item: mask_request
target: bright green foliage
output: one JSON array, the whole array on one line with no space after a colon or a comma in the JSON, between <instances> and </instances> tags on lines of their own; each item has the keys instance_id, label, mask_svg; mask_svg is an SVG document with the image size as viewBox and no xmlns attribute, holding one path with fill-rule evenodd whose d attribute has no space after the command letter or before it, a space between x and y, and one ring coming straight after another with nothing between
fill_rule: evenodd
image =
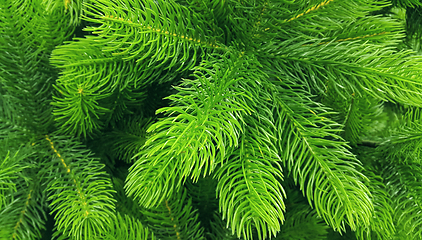
<instances>
[{"instance_id":1,"label":"bright green foliage","mask_svg":"<svg viewBox=\"0 0 422 240\"><path fill-rule=\"evenodd\" d=\"M372 195L372 200L374 204L374 217L370 219L370 224L369 228L363 228L357 229L356 234L357 239L390 239L394 234L396 229L394 223L392 214L394 211L392 208L392 202L385 185L381 176L375 174L376 170L368 166L364 173L370 181L368 185Z\"/></svg>"},{"instance_id":2,"label":"bright green foliage","mask_svg":"<svg viewBox=\"0 0 422 240\"><path fill-rule=\"evenodd\" d=\"M212 171L223 161L228 151L236 145L242 129L242 113L251 111L245 99L249 97L243 93L243 89L238 82L242 80L242 76L237 72L220 72L218 68L213 72L201 66L197 68L195 80L186 79L184 84L178 88L179 93L168 98L179 105L161 108L157 113L168 112L177 116L170 116L164 121L158 122L149 127L148 131L153 132L147 141L146 146L139 154L142 158L134 164L128 178L127 187L128 195L140 198L140 204L147 207L152 206L163 201L164 197L170 196L174 188L179 188L182 183L180 179L184 176L190 176L195 179ZM235 66L243 64L242 59L237 62L231 63ZM203 65L218 65L214 62L204 62ZM146 202L141 199L151 199ZM233 75L237 78L232 79ZM164 185L169 187L163 188Z\"/></svg>"},{"instance_id":3,"label":"bright green foliage","mask_svg":"<svg viewBox=\"0 0 422 240\"><path fill-rule=\"evenodd\" d=\"M122 216L119 214L117 214L117 218L112 221L110 230L103 233L104 236L100 239L109 240L118 240L122 239L131 240L155 240L154 234L146 228L143 227L142 223L136 220L132 219L126 215Z\"/></svg>"},{"instance_id":4,"label":"bright green foliage","mask_svg":"<svg viewBox=\"0 0 422 240\"><path fill-rule=\"evenodd\" d=\"M47 189L50 201L50 207L55 216L57 223L57 230L77 240L88 239L92 239L111 227L114 207L114 200L112 197L113 190L110 181L105 174L101 172L102 166L93 156L78 143L67 138L69 137L52 137L46 136L46 146L50 145L51 149L52 160L49 159L49 164L48 169L45 169L48 180L48 185ZM84 169L90 169L90 171L84 171ZM61 176L58 180L55 176Z\"/></svg>"},{"instance_id":5,"label":"bright green foliage","mask_svg":"<svg viewBox=\"0 0 422 240\"><path fill-rule=\"evenodd\" d=\"M38 170L34 160L34 151L29 146L21 147L15 151L16 147L5 140L1 140L0 144L10 147L11 152L8 152L1 164L2 171L0 173L0 194L2 202L0 204L0 225L2 226L0 230L0 239L36 239L40 238L42 232L46 221L46 193L41 190L39 175L33 173Z\"/></svg>"},{"instance_id":6,"label":"bright green foliage","mask_svg":"<svg viewBox=\"0 0 422 240\"><path fill-rule=\"evenodd\" d=\"M389 195L393 200L392 206L394 209L394 214L393 216L397 231L396 239L422 239L422 223L419 217L421 210L421 184L420 180L422 176L422 169L420 164L404 165L392 163L383 170L383 175L385 176L387 188Z\"/></svg>"},{"instance_id":7,"label":"bright green foliage","mask_svg":"<svg viewBox=\"0 0 422 240\"><path fill-rule=\"evenodd\" d=\"M154 232L158 239L192 239L205 240L203 230L200 223L197 221L198 217L196 210L192 208L191 199L187 197L187 193L185 190L181 190L170 198L164 201L161 205L151 209L142 211L145 217L145 221Z\"/></svg>"},{"instance_id":8,"label":"bright green foliage","mask_svg":"<svg viewBox=\"0 0 422 240\"><path fill-rule=\"evenodd\" d=\"M40 190L39 186L37 186L38 179L30 179L34 182L32 183L22 181L18 186L19 190L13 194L7 195L13 199L13 201L7 204L0 212L1 218L0 223L2 227L0 231L0 239L38 239L42 236L41 233L43 231L46 220L46 205L40 204L46 201L45 193Z\"/></svg>"},{"instance_id":9,"label":"bright green foliage","mask_svg":"<svg viewBox=\"0 0 422 240\"><path fill-rule=\"evenodd\" d=\"M421 2L414 0L283 0L277 1L255 0L230 1L222 0L2 0L0 8L0 239L124 240L137 239L201 240L258 239L357 239L361 240L422 239L421 191L422 105L421 8Z\"/></svg>"},{"instance_id":10,"label":"bright green foliage","mask_svg":"<svg viewBox=\"0 0 422 240\"><path fill-rule=\"evenodd\" d=\"M251 226L255 227L259 235L265 238L269 235L275 235L280 229L280 227L284 220L283 212L285 208L283 200L286 196L280 182L283 178L280 166L277 167L279 158L275 149L274 144L271 148L271 142L266 141L264 132L250 128L243 137L240 142L239 148L233 152L228 163L226 163L216 172L216 176L219 182L217 188L218 193L220 210L223 214L223 219L227 219L227 224L238 237L243 236L247 239L251 238L253 230ZM257 123L254 127L258 128L260 127ZM265 147L266 142L269 146Z\"/></svg>"},{"instance_id":11,"label":"bright green foliage","mask_svg":"<svg viewBox=\"0 0 422 240\"><path fill-rule=\"evenodd\" d=\"M102 39L97 41L99 45L107 45L102 51L111 52L116 56L120 56L125 60L136 59L137 63L148 58L150 63L155 62L153 68L159 67L162 64L169 63L165 68L174 68L176 62L184 63L175 70L188 69L195 64L198 50L202 52L204 47L217 47L212 39L205 37L208 35L207 30L211 27L196 14L191 11L172 2L166 1L146 1L142 2L119 0L101 0L93 4L87 4L89 9L86 14L90 21L103 24L99 27L88 28L87 30L99 35ZM162 48L158 52L155 50Z\"/></svg>"},{"instance_id":12,"label":"bright green foliage","mask_svg":"<svg viewBox=\"0 0 422 240\"><path fill-rule=\"evenodd\" d=\"M379 99L420 106L422 105L419 89L422 83L418 80L421 76L419 70L422 65L420 58L414 58L409 51L398 52L392 45L402 34L398 31L398 26L394 21L376 17L366 17L365 20L359 20L351 26L347 25L341 27L340 33L332 30L327 33L325 38L318 38L311 36L295 36L291 39L277 43L272 46L264 45L260 56L267 58L262 60L274 75L282 79L286 77L302 83L309 76L313 76L310 81L306 80L305 86L319 94L325 94L329 92L345 99L350 98L355 95L362 97L364 93ZM370 29L374 26L383 26L383 29ZM359 34L354 34L355 28L359 28ZM279 54L281 48L286 54ZM403 66L404 71L396 66ZM384 51L379 52L380 46ZM389 38L389 42L384 41ZM290 73L293 69L294 74ZM331 36L336 33L335 37Z\"/></svg>"},{"instance_id":13,"label":"bright green foliage","mask_svg":"<svg viewBox=\"0 0 422 240\"><path fill-rule=\"evenodd\" d=\"M374 118L378 117L382 114L383 106L380 102L373 98L368 96L360 98L355 98L352 93L352 98L348 98L347 100L342 99L338 99L334 94L326 94L321 100L321 102L328 106L337 110L339 114L332 117L332 120L342 123L343 132L339 134L351 145L356 147L360 140L362 136L360 135L367 132L370 128L372 122Z\"/></svg>"},{"instance_id":14,"label":"bright green foliage","mask_svg":"<svg viewBox=\"0 0 422 240\"><path fill-rule=\"evenodd\" d=\"M132 73L137 71L135 63L133 61L129 63L113 58L110 53L103 53L99 47L91 47L98 38L92 37L88 37L56 49L53 53L51 60L52 64L63 70L62 75L57 81L55 87L59 94L55 96L56 102L52 103L56 107L54 113L56 120L62 123L62 130L71 134L82 135L86 136L102 126L105 119L119 109L124 112L127 107L124 102L121 103L122 99L142 99L142 94L133 93L133 82L140 76ZM105 106L98 106L105 98L114 102ZM97 59L93 63L92 59Z\"/></svg>"},{"instance_id":15,"label":"bright green foliage","mask_svg":"<svg viewBox=\"0 0 422 240\"><path fill-rule=\"evenodd\" d=\"M23 170L23 166L19 164L19 161L23 161L18 157L22 158L18 151L11 156L9 151L1 163L0 178L0 210L7 204L7 200L6 196L10 195L17 191L15 180L19 177L19 173Z\"/></svg>"},{"instance_id":16,"label":"bright green foliage","mask_svg":"<svg viewBox=\"0 0 422 240\"><path fill-rule=\"evenodd\" d=\"M85 0L67 0L63 1L47 0L41 0L46 12L50 14L56 12L54 11L59 11L67 15L67 21L69 25L75 25L75 26L81 22L81 18L82 10L84 7L83 3L89 1Z\"/></svg>"},{"instance_id":17,"label":"bright green foliage","mask_svg":"<svg viewBox=\"0 0 422 240\"><path fill-rule=\"evenodd\" d=\"M359 225L367 226L372 215L373 209L369 191L363 183L365 177L360 171L360 163L349 150L347 144L335 133L340 131L339 125L325 117L330 114L329 110L307 98L299 88L294 92L288 88L280 92L278 106L279 118L277 122L279 145L280 152L285 152L282 156L285 165L292 175L295 181L308 199L310 203L314 202L317 212L335 229L344 230L344 221L348 222L349 226L354 229Z\"/></svg>"},{"instance_id":18,"label":"bright green foliage","mask_svg":"<svg viewBox=\"0 0 422 240\"><path fill-rule=\"evenodd\" d=\"M328 226L324 223L323 219L319 218L316 211L312 210L309 205L302 203L288 210L286 214L286 221L281 230L280 234L274 239L279 240L318 240L323 240L327 239L327 234Z\"/></svg>"},{"instance_id":19,"label":"bright green foliage","mask_svg":"<svg viewBox=\"0 0 422 240\"><path fill-rule=\"evenodd\" d=\"M421 163L422 159L422 124L414 124L411 126L406 126L401 128L397 130L381 148L382 149L390 149L390 151L387 151L387 157L392 159L396 159L401 162L410 164L414 162Z\"/></svg>"}]
</instances>

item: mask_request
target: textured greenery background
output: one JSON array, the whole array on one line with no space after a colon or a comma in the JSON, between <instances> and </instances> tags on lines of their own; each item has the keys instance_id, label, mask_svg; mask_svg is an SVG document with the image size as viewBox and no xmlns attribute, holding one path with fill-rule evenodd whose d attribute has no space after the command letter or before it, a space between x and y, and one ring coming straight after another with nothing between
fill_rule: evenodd
<instances>
[{"instance_id":1,"label":"textured greenery background","mask_svg":"<svg viewBox=\"0 0 422 240\"><path fill-rule=\"evenodd\" d=\"M280 0L273 1L178 0L0 0L0 239L119 239L273 239L296 240L319 239L422 239L422 124L422 62L421 51L422 29L422 3L418 0Z\"/></svg>"}]
</instances>

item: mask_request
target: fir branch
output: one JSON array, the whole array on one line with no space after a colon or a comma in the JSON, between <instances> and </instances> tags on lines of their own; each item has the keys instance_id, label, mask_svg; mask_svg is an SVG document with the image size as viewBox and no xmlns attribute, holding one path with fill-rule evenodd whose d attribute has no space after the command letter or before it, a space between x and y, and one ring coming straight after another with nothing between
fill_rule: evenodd
<instances>
[{"instance_id":1,"label":"fir branch","mask_svg":"<svg viewBox=\"0 0 422 240\"><path fill-rule=\"evenodd\" d=\"M211 227L211 231L210 238L213 240L237 240L239 239L233 231L231 227L229 225L227 228L227 224L226 221L222 220L222 218L221 213L215 212L214 213L211 222L210 221Z\"/></svg>"},{"instance_id":2,"label":"fir branch","mask_svg":"<svg viewBox=\"0 0 422 240\"><path fill-rule=\"evenodd\" d=\"M376 16L366 16L366 17L342 23L339 23L342 29L334 29L324 32L323 38L325 40L307 44L304 46L326 45L344 42L365 44L365 42L375 43L381 46L388 46L397 45L403 36L402 33L403 32L402 25L393 19ZM313 32L307 32L310 42L312 41ZM323 40L319 37L317 38Z\"/></svg>"},{"instance_id":3,"label":"fir branch","mask_svg":"<svg viewBox=\"0 0 422 240\"><path fill-rule=\"evenodd\" d=\"M389 2L384 0L375 2L366 0L352 1L324 0L315 0L310 1L297 1L293 2L287 1L280 1L276 2L270 1L260 1L258 5L255 1L246 1L251 6L239 6L239 8L246 8L247 16L240 14L236 17L244 20L249 23L249 19L255 19L257 15L261 18L259 26L260 32L255 35L254 41L263 42L269 42L273 38L286 40L294 38L305 33L314 37L319 37L323 36L330 31L338 31L340 25L353 23L357 21L361 18L365 20L369 12L382 9ZM253 9L251 12L249 9Z\"/></svg>"},{"instance_id":4,"label":"fir branch","mask_svg":"<svg viewBox=\"0 0 422 240\"><path fill-rule=\"evenodd\" d=\"M422 2L419 0L391 0L394 6L401 7L412 7L422 6Z\"/></svg>"},{"instance_id":5,"label":"fir branch","mask_svg":"<svg viewBox=\"0 0 422 240\"><path fill-rule=\"evenodd\" d=\"M55 107L54 112L57 121L61 122L61 128L64 133L68 133L85 136L99 130L103 125L100 116L110 113L110 109L100 106L98 102L106 98L110 97L113 91L125 89L133 80L133 78L127 78L130 73L126 69L131 66L131 63L125 63L121 60L113 58L110 54L103 53L98 47L92 47L95 37L89 37L67 45L62 46L55 50L51 59L53 64L65 70L57 81L55 87L58 93L54 98L56 101L52 103Z\"/></svg>"},{"instance_id":6,"label":"fir branch","mask_svg":"<svg viewBox=\"0 0 422 240\"><path fill-rule=\"evenodd\" d=\"M66 0L62 1L48 0L42 0L42 4L44 7L46 12L50 14L60 12L63 14L66 14L66 17L62 17L61 19L66 21L68 25L75 26L81 23L81 16L84 9L83 4L87 0Z\"/></svg>"},{"instance_id":7,"label":"fir branch","mask_svg":"<svg viewBox=\"0 0 422 240\"><path fill-rule=\"evenodd\" d=\"M368 177L369 181L367 185L371 192L373 198L372 200L374 204L374 217L370 221L370 226L367 228L361 227L357 229L356 233L356 237L358 240L385 239L391 239L394 235L396 230L395 225L393 218L394 211L392 207L393 204L391 198L388 194L384 179L379 175L375 174L378 173L376 169L371 167L366 167L363 173Z\"/></svg>"},{"instance_id":8,"label":"fir branch","mask_svg":"<svg viewBox=\"0 0 422 240\"><path fill-rule=\"evenodd\" d=\"M83 39L75 39L76 41L66 45L63 45L54 50L51 60L53 65L63 70L61 75L57 80L55 87L58 93L54 96L55 102L51 103L55 106L53 114L56 116L55 120L59 122L60 128L64 133L87 136L99 131L112 119L118 118L126 112L129 104L134 105L134 101L141 102L145 97L147 89L141 88L154 81L161 82L170 82L179 76L171 71L163 71L164 67L160 68L156 67L151 68L148 61L137 63L133 60L126 61L119 57L114 57L111 53L103 51L95 42L100 38L92 36Z\"/></svg>"},{"instance_id":9,"label":"fir branch","mask_svg":"<svg viewBox=\"0 0 422 240\"><path fill-rule=\"evenodd\" d=\"M49 0L44 0L40 1L33 1L31 4L35 6L39 14L36 19L36 27L37 31L34 31L34 35L37 35L38 46L46 49L41 53L46 55L46 59L50 57L51 51L58 45L62 44L66 40L74 33L75 29L75 25L69 25L69 18L72 18L71 13L70 14L63 8L57 8L50 6L59 3L60 5L60 2ZM46 67L51 68L50 63L49 65L48 60L45 64ZM83 0L73 0L76 6L76 2L80 2Z\"/></svg>"},{"instance_id":10,"label":"fir branch","mask_svg":"<svg viewBox=\"0 0 422 240\"><path fill-rule=\"evenodd\" d=\"M162 202L159 206L142 212L146 218L145 221L159 239L168 240L196 239L201 240L205 240L203 232L204 230L198 221L198 217L197 210L192 208L192 204L191 199L187 197L187 193L185 189L181 190Z\"/></svg>"},{"instance_id":11,"label":"fir branch","mask_svg":"<svg viewBox=\"0 0 422 240\"><path fill-rule=\"evenodd\" d=\"M278 118L276 122L279 142L279 152L286 167L309 201L316 209L319 215L336 231L345 231L344 222L348 224L353 230L360 226L368 226L373 212L373 206L368 188L362 182L367 178L359 171L360 163L352 153L348 151L349 146L337 134L342 126L325 117L330 114L329 109L310 100L300 89L278 88L274 100L277 107L276 113Z\"/></svg>"},{"instance_id":12,"label":"fir branch","mask_svg":"<svg viewBox=\"0 0 422 240\"><path fill-rule=\"evenodd\" d=\"M370 144L361 139L363 134L369 129L373 119L377 117L382 113L383 105L378 100L368 96L362 97L357 97L352 94L351 98L345 99L330 91L327 95L323 96L320 101L324 104L332 108L339 113L331 116L332 120L342 123L344 131L340 134L344 139L349 142L351 146L355 146L358 144Z\"/></svg>"},{"instance_id":13,"label":"fir branch","mask_svg":"<svg viewBox=\"0 0 422 240\"><path fill-rule=\"evenodd\" d=\"M22 151L18 151L14 153L10 154L9 150L5 156L0 156L5 159L3 159L0 164L0 210L4 208L2 207L6 205L10 202L9 196L11 196L17 191L16 184L16 179L21 178L20 173L21 175L22 170L30 166L23 165L23 161L28 155L22 153ZM4 140L0 142L4 144Z\"/></svg>"},{"instance_id":14,"label":"fir branch","mask_svg":"<svg viewBox=\"0 0 422 240\"><path fill-rule=\"evenodd\" d=\"M421 184L420 180L422 177L422 169L420 164L405 165L392 162L385 164L382 174L385 180L385 185L387 186L387 190L393 202L392 206L394 210L393 220L394 220L397 232L396 236L401 239L418 239L422 237L421 214Z\"/></svg>"},{"instance_id":15,"label":"fir branch","mask_svg":"<svg viewBox=\"0 0 422 240\"><path fill-rule=\"evenodd\" d=\"M349 141L351 145L354 145L359 142L361 133L363 132L363 125L362 123L363 117L360 110L358 106L359 102L360 99L352 99L352 100L349 106L346 117L343 124L345 127L344 136L345 140Z\"/></svg>"},{"instance_id":16,"label":"fir branch","mask_svg":"<svg viewBox=\"0 0 422 240\"><path fill-rule=\"evenodd\" d=\"M307 9L303 12L289 19L286 19L282 21L285 22L289 22L297 19L301 17L314 11L320 10L319 9L324 7L331 3L334 0L325 0L320 3Z\"/></svg>"},{"instance_id":17,"label":"fir branch","mask_svg":"<svg viewBox=\"0 0 422 240\"><path fill-rule=\"evenodd\" d=\"M156 239L153 233L147 228L143 226L141 222L133 218L126 215L117 214L111 223L110 230L102 233L103 237L102 235L101 239L104 240L154 240Z\"/></svg>"},{"instance_id":18,"label":"fir branch","mask_svg":"<svg viewBox=\"0 0 422 240\"><path fill-rule=\"evenodd\" d=\"M196 68L194 80L184 79L184 83L180 87L176 87L179 93L169 96L174 106L161 108L155 113L167 113L169 117L152 125L147 131L155 133L145 142L147 146L155 143L154 147L148 153L148 157L153 156L160 146L171 145L170 152L165 154L180 156L186 167L181 169L184 175L191 175L195 180L202 174L207 175L208 172L212 172L216 165L223 160L227 150L236 145L242 130L243 114L252 112L251 105L246 101L250 97L240 82L246 77L238 67L248 63L243 59L237 59L233 63L226 57L223 61L219 60L215 62L204 62L202 66ZM216 64L229 67L227 72L219 69L211 70L208 66L216 68Z\"/></svg>"},{"instance_id":19,"label":"fir branch","mask_svg":"<svg viewBox=\"0 0 422 240\"><path fill-rule=\"evenodd\" d=\"M422 21L422 2L418 1L419 6L409 7L409 5L406 9L406 33L407 45L412 49L419 54L421 54L420 53L422 49L421 43L422 45L422 27L421 29Z\"/></svg>"},{"instance_id":20,"label":"fir branch","mask_svg":"<svg viewBox=\"0 0 422 240\"><path fill-rule=\"evenodd\" d=\"M283 225L280 232L274 240L323 240L327 239L327 235L329 226L325 224L324 220L318 216L317 212L308 205L302 203L287 209L286 217L286 221Z\"/></svg>"},{"instance_id":21,"label":"fir branch","mask_svg":"<svg viewBox=\"0 0 422 240\"><path fill-rule=\"evenodd\" d=\"M128 194L140 200L140 204L149 207L153 206L171 195L173 188L179 188L179 184L183 183L185 177L191 176L195 181L202 175L206 175L212 172L218 164L223 162L224 158L238 142L242 129L243 114L250 113L252 109L245 99L250 98L247 93L243 93L243 87L238 84L246 76L246 71L241 71L237 68L247 65L247 60L232 55L210 62L204 62L201 66L197 67L194 75L195 79L184 79L182 86L175 88L180 92L168 97L172 101L174 106L166 107L158 110L157 113L168 113L167 117L155 123L147 130L152 135L146 141L144 149L139 154L140 159L133 165L128 176L126 189ZM214 65L214 70L208 67Z\"/></svg>"},{"instance_id":22,"label":"fir branch","mask_svg":"<svg viewBox=\"0 0 422 240\"><path fill-rule=\"evenodd\" d=\"M34 131L44 132L51 127L52 123L50 102L51 100L51 84L55 73L48 64L48 58L51 51L54 46L60 43L72 32L72 28L63 27L63 20L61 14L45 14L43 6L39 1L24 0L19 2L13 1L3 1L0 6L0 55L9 57L0 58L0 69L2 73L0 77L0 92L2 95L0 102L5 108L0 110L0 114L6 116L13 122L29 128Z\"/></svg>"},{"instance_id":23,"label":"fir branch","mask_svg":"<svg viewBox=\"0 0 422 240\"><path fill-rule=\"evenodd\" d=\"M119 0L105 0L99 1L95 4L86 4L88 10L86 14L88 20L102 25L98 27L87 28L88 31L93 31L94 34L99 34L103 39L97 41L104 46L104 51L114 51L114 55L122 56L126 60L135 58L138 63L146 59L153 59L154 65L169 64L165 67L171 68L178 62L183 63L176 71L189 69L196 64L197 54L202 50L201 57L203 57L203 48L222 48L208 34L210 27L206 26L206 22L202 20L200 15L195 14L187 9L170 1L147 1L143 3L139 3L135 1L131 1L124 4Z\"/></svg>"},{"instance_id":24,"label":"fir branch","mask_svg":"<svg viewBox=\"0 0 422 240\"><path fill-rule=\"evenodd\" d=\"M101 234L105 229L109 229L112 224L112 217L114 214L114 200L112 197L113 190L110 181L101 170L102 166L97 162L87 150L83 149L81 145L75 141L63 136L46 136L45 139L51 149L53 155L52 159L55 164L49 164L47 169L43 170L48 174L48 192L51 210L55 215L56 225L57 231L61 232L65 236L69 236L76 240L85 239L93 239Z\"/></svg>"},{"instance_id":25,"label":"fir branch","mask_svg":"<svg viewBox=\"0 0 422 240\"><path fill-rule=\"evenodd\" d=\"M0 239L38 239L45 228L47 211L47 207L45 203L46 199L46 194L42 186L42 182L38 173L39 169L35 161L36 159L35 149L31 146L20 147L11 145L7 141L11 139L2 139L0 142L1 147L6 147L11 150L16 149L13 154L7 154L5 159L0 166L1 167L0 176L0 200L5 200L0 203L0 223L2 227L0 229ZM1 154L6 149L0 149Z\"/></svg>"},{"instance_id":26,"label":"fir branch","mask_svg":"<svg viewBox=\"0 0 422 240\"><path fill-rule=\"evenodd\" d=\"M387 48L381 53L377 50L379 46L375 44L360 44L356 42L333 42L329 44L310 46L306 46L307 41L300 42L300 39L292 39L273 46L269 43L261 51L273 52L260 59L273 76L293 78L299 83L305 84L310 91L325 95L329 89L346 99L353 94L360 97L367 94L378 99L418 106L422 104L422 96L418 90L422 84L418 79L422 62L420 58L411 56L411 51L397 52L391 47ZM285 55L273 54L282 49ZM405 70L396 66L406 66ZM309 76L313 76L311 80L307 80Z\"/></svg>"},{"instance_id":27,"label":"fir branch","mask_svg":"<svg viewBox=\"0 0 422 240\"><path fill-rule=\"evenodd\" d=\"M259 239L265 239L268 237L275 236L284 220L283 212L285 208L283 200L286 196L280 182L283 178L279 164L279 158L274 145L268 138L275 130L271 122L258 118L251 119L249 116L246 120L251 126L245 133L240 141L238 149L236 149L228 160L216 173L216 177L218 181L217 189L219 200L220 211L223 219L227 219L227 225L238 238L252 239L253 229L256 229Z\"/></svg>"},{"instance_id":28,"label":"fir branch","mask_svg":"<svg viewBox=\"0 0 422 240\"><path fill-rule=\"evenodd\" d=\"M143 151L138 154L142 157L136 161L129 170L129 173L126 180L125 189L127 195L134 198L140 206L147 208L157 207L166 199L171 197L174 192L178 192L183 183L184 179L180 175L177 164L174 160L174 156L169 158L165 158L166 162L160 161L156 163L152 163L145 155L140 155L145 151ZM160 149L165 152L170 150L170 146L165 146ZM135 155L136 158L139 155Z\"/></svg>"},{"instance_id":29,"label":"fir branch","mask_svg":"<svg viewBox=\"0 0 422 240\"><path fill-rule=\"evenodd\" d=\"M235 35L236 36L241 35L241 32L234 30L238 27L236 23L233 18L233 14L236 10L234 6L233 2L221 0L203 1L205 0L188 0L184 1L175 1L188 7L194 12L198 13L203 16L204 20L212 25L212 34L215 38L216 42L220 42L226 45L230 43L232 39L236 39Z\"/></svg>"},{"instance_id":30,"label":"fir branch","mask_svg":"<svg viewBox=\"0 0 422 240\"><path fill-rule=\"evenodd\" d=\"M422 159L422 125L415 122L409 125L401 127L394 132L391 137L387 138L379 147L378 151L385 153L385 157L389 159L403 163L421 163Z\"/></svg>"},{"instance_id":31,"label":"fir branch","mask_svg":"<svg viewBox=\"0 0 422 240\"><path fill-rule=\"evenodd\" d=\"M39 188L41 187L35 181L31 184L26 184L21 180L17 192L13 193L13 201L4 207L0 213L0 223L2 227L0 230L0 234L2 238L23 240L24 239L37 239L41 238L41 231L45 228L46 216L46 207L43 203L45 200L45 194Z\"/></svg>"},{"instance_id":32,"label":"fir branch","mask_svg":"<svg viewBox=\"0 0 422 240\"><path fill-rule=\"evenodd\" d=\"M404 124L407 125L411 125L415 122L421 122L422 120L422 108L418 107L410 106L406 106L406 107L403 112L403 116Z\"/></svg>"}]
</instances>

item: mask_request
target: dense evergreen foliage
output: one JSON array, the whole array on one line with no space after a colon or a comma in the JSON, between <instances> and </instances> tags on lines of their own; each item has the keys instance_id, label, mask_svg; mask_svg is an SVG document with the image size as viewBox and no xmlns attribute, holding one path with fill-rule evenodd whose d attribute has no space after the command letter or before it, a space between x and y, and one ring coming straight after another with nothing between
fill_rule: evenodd
<instances>
[{"instance_id":1,"label":"dense evergreen foliage","mask_svg":"<svg viewBox=\"0 0 422 240\"><path fill-rule=\"evenodd\" d=\"M260 239L300 240L313 239L422 239L422 37L422 2L415 0L235 0L1 0L0 5L0 239L140 240L145 239L199 240Z\"/></svg>"}]
</instances>

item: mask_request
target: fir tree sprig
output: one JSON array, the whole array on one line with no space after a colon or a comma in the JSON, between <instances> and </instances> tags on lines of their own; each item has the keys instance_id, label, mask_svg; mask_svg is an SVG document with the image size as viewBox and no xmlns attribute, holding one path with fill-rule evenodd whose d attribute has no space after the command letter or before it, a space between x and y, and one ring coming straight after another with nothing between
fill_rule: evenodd
<instances>
[{"instance_id":1,"label":"fir tree sprig","mask_svg":"<svg viewBox=\"0 0 422 240\"><path fill-rule=\"evenodd\" d=\"M345 231L344 225L345 221L353 229L359 226L368 226L373 210L373 204L370 197L371 195L368 189L364 184L366 177L359 171L361 164L349 150L349 146L337 133L341 130L341 126L328 118L332 112L322 105L314 102L305 96L305 92L298 89L287 88L283 89L279 88L277 95L277 111L278 147L283 163L310 202L316 209L319 215L334 229L340 231Z\"/></svg>"},{"instance_id":2,"label":"fir tree sprig","mask_svg":"<svg viewBox=\"0 0 422 240\"><path fill-rule=\"evenodd\" d=\"M110 181L105 174L101 171L102 167L96 159L76 141L62 136L50 136L46 135L45 138L46 145L51 148L51 156L52 162L45 171L48 179L48 198L51 202L50 207L56 218L56 227L59 232L74 239L91 239L101 235L104 230L109 228L113 224L112 219L114 215L115 201L112 197L113 189ZM85 169L90 169L89 173Z\"/></svg>"},{"instance_id":3,"label":"fir tree sprig","mask_svg":"<svg viewBox=\"0 0 422 240\"><path fill-rule=\"evenodd\" d=\"M393 220L396 228L396 236L400 239L420 239L422 236L422 231L420 217L421 206L419 204L421 196L421 184L420 182L422 170L420 164L416 163L411 165L398 164L391 162L386 164L382 172L383 176L385 180L388 192L393 202L392 206L394 210Z\"/></svg>"}]
</instances>

